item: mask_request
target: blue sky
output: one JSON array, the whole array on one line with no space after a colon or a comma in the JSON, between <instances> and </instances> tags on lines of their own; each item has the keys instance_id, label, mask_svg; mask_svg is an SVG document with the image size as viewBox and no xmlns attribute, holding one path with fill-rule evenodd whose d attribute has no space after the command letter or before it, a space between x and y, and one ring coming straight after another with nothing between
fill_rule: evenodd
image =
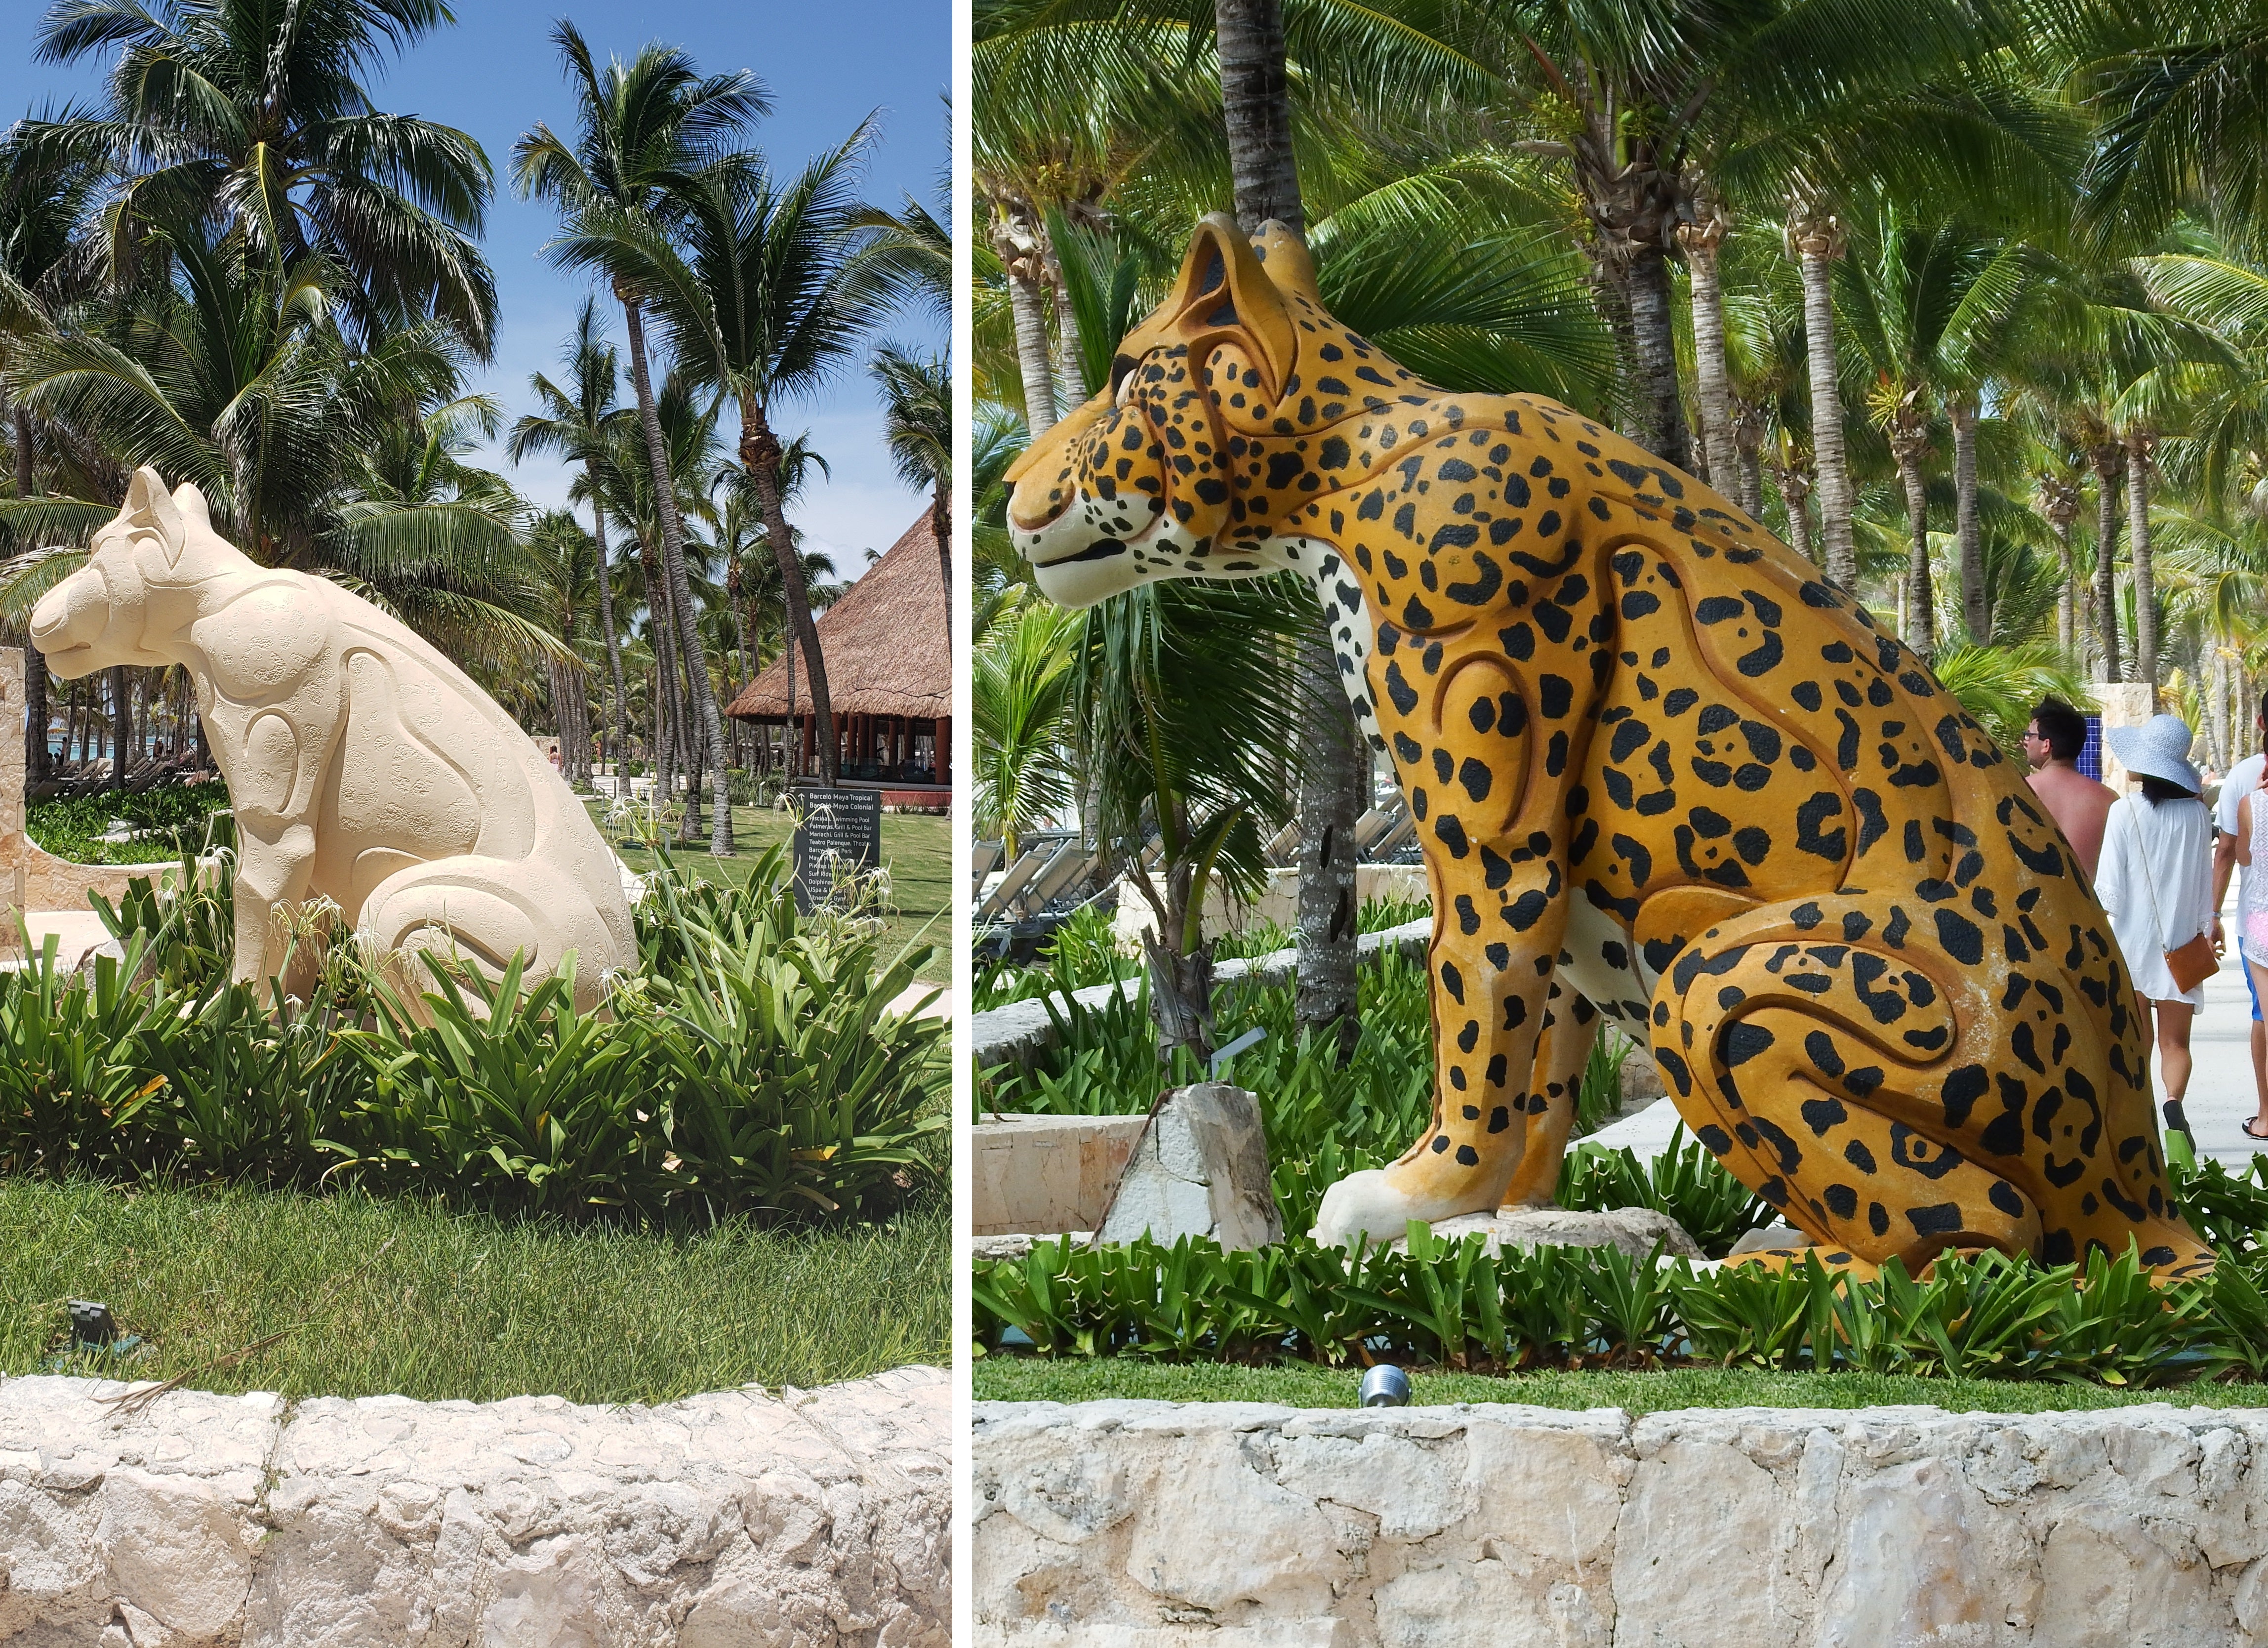
<instances>
[{"instance_id":1,"label":"blue sky","mask_svg":"<svg viewBox=\"0 0 2268 1648\"><path fill-rule=\"evenodd\" d=\"M564 129L572 112L548 29L559 15L573 19L598 54L628 56L653 38L687 48L706 72L751 69L770 89L776 110L755 137L782 170L839 143L868 112L880 110L880 141L871 151L865 197L895 209L909 190L933 210L946 154L951 7L945 0L850 0L826 5L680 0L575 4L573 0L453 0L458 23L427 37L373 81L379 107L468 129L485 146L498 179L484 244L498 283L501 313L496 359L475 387L499 396L510 416L528 409L527 378L534 371L553 373L585 287L578 278L552 272L539 255L555 224L548 209L514 199L505 177L512 142L539 120ZM833 468L832 481L814 477L795 514L810 546L833 553L843 576L863 570L865 549L886 550L921 509L921 499L897 481L880 441L880 418L869 380L856 364L814 400L782 410L783 435L806 428ZM86 99L100 79L92 64L64 70L28 63L30 34L45 0L0 0L0 124L48 100ZM567 475L549 461L509 470L523 491L540 503L563 502ZM943 326L909 314L889 323L883 336L934 349L945 345ZM618 344L620 310L610 307Z\"/></svg>"}]
</instances>

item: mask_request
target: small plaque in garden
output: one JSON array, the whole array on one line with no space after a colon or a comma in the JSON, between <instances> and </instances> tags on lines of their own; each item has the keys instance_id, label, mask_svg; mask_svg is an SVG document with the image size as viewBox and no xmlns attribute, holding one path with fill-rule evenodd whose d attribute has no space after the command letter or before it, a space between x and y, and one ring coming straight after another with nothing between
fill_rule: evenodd
<instances>
[{"instance_id":1,"label":"small plaque in garden","mask_svg":"<svg viewBox=\"0 0 2268 1648\"><path fill-rule=\"evenodd\" d=\"M794 886L799 911L806 914L827 899L842 880L880 863L880 794L878 790L828 788L814 786L794 788L791 802L797 820L792 844Z\"/></svg>"}]
</instances>

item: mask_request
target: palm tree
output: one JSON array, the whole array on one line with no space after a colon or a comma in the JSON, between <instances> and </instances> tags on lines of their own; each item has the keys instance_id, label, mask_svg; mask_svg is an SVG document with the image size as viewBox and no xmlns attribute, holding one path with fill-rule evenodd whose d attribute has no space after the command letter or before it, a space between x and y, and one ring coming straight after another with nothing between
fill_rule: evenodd
<instances>
[{"instance_id":1,"label":"palm tree","mask_svg":"<svg viewBox=\"0 0 2268 1648\"><path fill-rule=\"evenodd\" d=\"M889 293L860 263L854 225L861 208L852 191L872 129L864 122L845 143L782 181L756 156L744 156L677 175L670 181L671 231L628 214L593 215L557 245L561 258L615 268L649 294L681 371L736 408L740 421L738 454L756 494L808 674L826 781L838 782L840 757L823 657L785 511L781 471L786 450L773 425L774 412L785 401L814 392L846 363L888 302Z\"/></svg>"},{"instance_id":2,"label":"palm tree","mask_svg":"<svg viewBox=\"0 0 2268 1648\"><path fill-rule=\"evenodd\" d=\"M1072 772L1064 742L1073 679L1074 650L1085 621L1079 614L1025 597L1020 586L1008 605L994 617L971 649L970 707L974 772L974 828L983 837L999 836L1010 863L1019 854L1024 832L1072 800Z\"/></svg>"},{"instance_id":3,"label":"palm tree","mask_svg":"<svg viewBox=\"0 0 2268 1648\"><path fill-rule=\"evenodd\" d=\"M612 458L598 472L609 515L631 531L639 560L638 594L648 613L655 664L668 689L654 706L665 795L671 794L681 762L689 782L680 839L689 841L700 810L699 780L704 741L696 702L716 697L704 646L689 650L682 638L700 619L691 563L703 547L688 527L684 539L685 595L691 623L681 614L680 596L660 551L665 517L713 525L717 505L708 480L717 473L720 456L717 431L718 408L698 396L681 372L673 372L656 399L655 421L664 435L664 461L659 471L647 459L644 425L633 408L615 412L606 423ZM657 473L667 478L666 489L657 484Z\"/></svg>"},{"instance_id":4,"label":"palm tree","mask_svg":"<svg viewBox=\"0 0 2268 1648\"><path fill-rule=\"evenodd\" d=\"M539 453L555 453L584 467L584 499L592 507L595 551L595 580L612 687L612 715L618 760L629 747L623 672L611 588L606 510L598 470L609 458L608 420L616 413L615 392L619 379L619 362L598 321L595 296L586 296L562 357L569 389L563 390L541 373L532 374L529 383L541 410L522 416L513 425L507 450L515 465Z\"/></svg>"},{"instance_id":5,"label":"palm tree","mask_svg":"<svg viewBox=\"0 0 2268 1648\"><path fill-rule=\"evenodd\" d=\"M1216 875L1241 891L1254 890L1263 869L1263 843L1293 811L1282 779L1291 769L1300 720L1299 684L1278 664L1278 651L1313 627L1300 593L1284 580L1243 584L1160 583L1139 587L1080 614L1071 708L1098 837L1126 867L1126 878L1150 907L1155 929L1144 940L1161 1056L1186 1046L1201 1062L1211 1053L1211 948L1201 931L1207 890ZM1158 859L1154 869L1144 861L1154 830Z\"/></svg>"},{"instance_id":6,"label":"palm tree","mask_svg":"<svg viewBox=\"0 0 2268 1648\"><path fill-rule=\"evenodd\" d=\"M870 206L852 214L851 226L868 234L863 255L872 277L901 302L914 305L935 319L949 322L952 308L954 240L949 231L926 207L909 195L897 214ZM940 194L949 200L950 187L941 187Z\"/></svg>"},{"instance_id":7,"label":"palm tree","mask_svg":"<svg viewBox=\"0 0 2268 1648\"><path fill-rule=\"evenodd\" d=\"M571 145L541 123L514 144L514 185L524 196L553 202L563 212L563 233L549 249L556 262L606 274L624 312L638 415L648 461L659 477L666 460L647 356L644 312L650 295L609 252L626 234L659 233L657 215L667 210L671 180L725 158L748 123L770 113L770 99L751 74L701 78L688 54L653 43L626 65L616 60L602 74L574 25L563 20L552 30L578 103L578 133ZM705 655L696 624L684 564L685 539L672 484L657 484L662 558L681 645L699 682L707 678ZM725 799L726 756L721 718L713 692L698 692L716 791L711 852L723 857L732 852L731 809Z\"/></svg>"},{"instance_id":8,"label":"palm tree","mask_svg":"<svg viewBox=\"0 0 2268 1648\"><path fill-rule=\"evenodd\" d=\"M1296 647L1303 726L1297 815L1300 831L1295 1009L1300 1025L1334 1040L1340 1062L1351 1058L1359 1036L1356 824L1368 801L1369 752L1354 727L1339 676L1333 639L1318 614L1307 622ZM1240 230L1251 236L1272 220L1304 239L1306 217L1293 153L1290 99L1280 0L1214 0L1224 122L1235 211ZM1185 944L1170 965L1187 970L1191 945ZM1152 950L1152 971L1155 976L1170 952Z\"/></svg>"},{"instance_id":9,"label":"palm tree","mask_svg":"<svg viewBox=\"0 0 2268 1648\"><path fill-rule=\"evenodd\" d=\"M26 143L104 159L119 182L106 218L114 262L123 266L139 248L147 226L210 220L234 225L256 256L291 268L315 257L344 271L334 289L350 331L375 333L425 315L440 318L482 357L492 343L496 307L493 277L478 248L493 181L482 146L467 133L413 116L379 113L364 83L389 48L399 52L451 18L442 0L347 0L315 6L281 6L260 0L54 0L36 37L35 61L68 64L114 48L105 109L26 122L18 135Z\"/></svg>"},{"instance_id":10,"label":"palm tree","mask_svg":"<svg viewBox=\"0 0 2268 1648\"><path fill-rule=\"evenodd\" d=\"M155 465L171 482L194 481L206 495L217 526L256 561L338 578L460 657L535 656L559 644L529 612L514 500L499 480L465 469L460 458L493 410L458 397L467 350L446 322L432 318L357 342L338 326L334 270L319 262L283 268L234 233L153 230L173 278L114 302L99 301L19 343L5 381L17 403L99 447L117 466ZM82 494L0 503L0 516L92 528L116 512L108 498ZM66 551L20 558L11 568L11 587L30 588L75 563Z\"/></svg>"},{"instance_id":11,"label":"palm tree","mask_svg":"<svg viewBox=\"0 0 2268 1648\"><path fill-rule=\"evenodd\" d=\"M57 308L85 294L88 283L85 257L74 256L76 233L102 180L100 166L59 158L13 136L0 144L0 385L13 365L13 342L49 329ZM37 785L48 777L48 676L35 651L26 648L26 781ZM0 389L0 408L5 408L16 502L26 506L39 491L34 419L28 407L8 407ZM40 523L28 512L13 524L19 532L34 531Z\"/></svg>"},{"instance_id":12,"label":"palm tree","mask_svg":"<svg viewBox=\"0 0 2268 1648\"><path fill-rule=\"evenodd\" d=\"M1852 521L1853 494L1846 453L1832 291L1832 270L1845 249L1842 225L1815 189L1799 184L1791 196L1786 221L1786 244L1802 273L1814 475L1821 511L1821 563L1829 583L1855 593L1859 573Z\"/></svg>"},{"instance_id":13,"label":"palm tree","mask_svg":"<svg viewBox=\"0 0 2268 1648\"><path fill-rule=\"evenodd\" d=\"M717 550L725 566L726 591L739 622L737 642L744 653L747 676L751 680L777 644L785 655L789 726L793 726L797 702L795 639L789 624L784 583L764 527L760 503L746 469L730 462L717 470L715 492L722 500L715 536ZM781 468L783 500L792 505L813 474L832 476L828 462L813 447L807 432L787 443ZM831 558L822 551L803 550L799 533L796 557L807 592L822 606L840 595L832 582L837 572Z\"/></svg>"},{"instance_id":14,"label":"palm tree","mask_svg":"<svg viewBox=\"0 0 2268 1648\"><path fill-rule=\"evenodd\" d=\"M546 658L548 693L561 747L563 772L572 784L588 785L592 764L585 669L578 653L578 616L585 608L601 565L597 541L565 510L552 510L539 517L528 532L531 558L553 622L564 646L564 654Z\"/></svg>"},{"instance_id":15,"label":"palm tree","mask_svg":"<svg viewBox=\"0 0 2268 1648\"><path fill-rule=\"evenodd\" d=\"M1867 227L1859 263L1846 262L1841 329L1874 380L1869 410L1888 434L1905 494L1911 542L1907 587L1908 643L1926 657L1936 646L1923 467L1938 406L1948 412L1955 445L1957 547L1963 620L1970 640L1983 640L1988 631L1984 573L1976 519L1977 387L1991 372L2024 292L2029 262L2021 243L1977 232L1955 218L1920 221L1898 203L1885 203Z\"/></svg>"},{"instance_id":16,"label":"palm tree","mask_svg":"<svg viewBox=\"0 0 2268 1648\"><path fill-rule=\"evenodd\" d=\"M953 594L951 551L952 388L949 363L944 356L921 357L893 345L879 347L870 364L870 373L882 396L885 411L885 440L900 478L911 486L928 489L931 496L931 525L939 550L949 612Z\"/></svg>"}]
</instances>

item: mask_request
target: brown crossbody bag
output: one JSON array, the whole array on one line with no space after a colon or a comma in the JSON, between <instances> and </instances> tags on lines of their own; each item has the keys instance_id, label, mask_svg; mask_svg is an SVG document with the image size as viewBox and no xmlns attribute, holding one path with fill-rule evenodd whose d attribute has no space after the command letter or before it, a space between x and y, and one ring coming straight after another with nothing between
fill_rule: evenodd
<instances>
[{"instance_id":1,"label":"brown crossbody bag","mask_svg":"<svg viewBox=\"0 0 2268 1648\"><path fill-rule=\"evenodd\" d=\"M2177 948L2164 947L2165 928L2156 898L2146 850L2142 855L2143 879L2153 905L2154 927L2169 972L2178 990L2186 996L2218 970L2219 963L2207 933L2199 933ZM2139 821L2130 803L2129 815L2130 827L2140 840Z\"/></svg>"}]
</instances>

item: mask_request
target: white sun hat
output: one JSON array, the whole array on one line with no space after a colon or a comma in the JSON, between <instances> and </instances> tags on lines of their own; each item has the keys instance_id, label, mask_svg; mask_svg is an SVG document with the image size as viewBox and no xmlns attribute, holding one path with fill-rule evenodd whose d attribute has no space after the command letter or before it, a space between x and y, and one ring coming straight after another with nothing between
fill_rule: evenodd
<instances>
[{"instance_id":1,"label":"white sun hat","mask_svg":"<svg viewBox=\"0 0 2268 1648\"><path fill-rule=\"evenodd\" d=\"M2115 755L2131 773L2158 778L2197 794L2203 788L2201 777L2186 757L2195 740L2191 728L2178 715L2161 713L2142 725L2104 728L2104 737Z\"/></svg>"}]
</instances>

